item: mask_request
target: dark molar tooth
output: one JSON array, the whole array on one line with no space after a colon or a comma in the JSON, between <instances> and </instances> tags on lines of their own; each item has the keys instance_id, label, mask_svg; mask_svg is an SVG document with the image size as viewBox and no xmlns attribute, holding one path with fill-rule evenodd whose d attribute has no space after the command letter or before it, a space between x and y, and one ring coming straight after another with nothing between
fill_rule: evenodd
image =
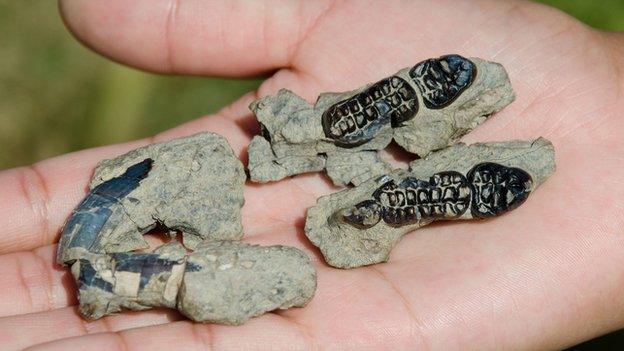
<instances>
[{"instance_id":1,"label":"dark molar tooth","mask_svg":"<svg viewBox=\"0 0 624 351\"><path fill-rule=\"evenodd\" d=\"M530 175L522 169L509 167L494 163L481 163L472 168L468 174L467 178L471 183L473 193L471 203L471 212L474 218L485 218L497 216L512 210L521 205L527 198L531 191L532 185L532 179Z\"/></svg>"},{"instance_id":2,"label":"dark molar tooth","mask_svg":"<svg viewBox=\"0 0 624 351\"><path fill-rule=\"evenodd\" d=\"M351 225L361 229L366 229L371 227L378 223L381 219L379 213L380 207L379 203L373 200L368 200L361 202L349 209L342 211L342 216L343 220Z\"/></svg>"},{"instance_id":3,"label":"dark molar tooth","mask_svg":"<svg viewBox=\"0 0 624 351\"><path fill-rule=\"evenodd\" d=\"M456 218L461 216L467 209L471 194L467 179L458 172L442 172L433 175L427 182L411 177L404 178L399 184L392 180L384 183L372 194L372 201L378 205L381 218L387 223L393 226L399 226L415 223L422 219ZM458 180L452 184L451 180Z\"/></svg>"},{"instance_id":4,"label":"dark molar tooth","mask_svg":"<svg viewBox=\"0 0 624 351\"><path fill-rule=\"evenodd\" d=\"M438 109L447 106L460 96L462 92L470 86L476 77L476 66L469 60L459 55L448 55L435 59L430 59L417 64L410 72L410 76L422 93L425 106L431 109Z\"/></svg>"},{"instance_id":5,"label":"dark molar tooth","mask_svg":"<svg viewBox=\"0 0 624 351\"><path fill-rule=\"evenodd\" d=\"M361 228L368 228L381 220L394 227L417 223L421 220L450 219L461 217L470 206L472 217L483 218L495 216L516 208L526 199L533 185L530 175L521 169L507 167L493 163L481 163L472 168L465 177L460 173L452 171L436 173L426 181L408 176L398 182L391 180L380 185L372 194L372 198L357 205L355 210L350 210L344 217L346 222Z\"/></svg>"},{"instance_id":6,"label":"dark molar tooth","mask_svg":"<svg viewBox=\"0 0 624 351\"><path fill-rule=\"evenodd\" d=\"M333 140L336 145L347 148L356 147L372 139L383 126L388 124L392 127L396 127L411 119L416 115L418 108L418 103L415 90L404 79L397 77L391 77L380 81L354 96L336 103L329 107L322 115L321 122L326 137ZM353 119L358 128L346 128L347 119ZM364 110L366 118L360 119L356 117L355 113L360 113ZM335 130L341 130L337 134Z\"/></svg>"}]
</instances>

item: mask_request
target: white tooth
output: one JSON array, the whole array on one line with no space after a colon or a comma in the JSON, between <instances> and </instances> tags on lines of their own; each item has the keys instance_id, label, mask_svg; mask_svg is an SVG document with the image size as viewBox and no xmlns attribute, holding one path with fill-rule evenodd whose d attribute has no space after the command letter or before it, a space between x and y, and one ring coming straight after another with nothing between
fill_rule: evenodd
<instances>
[{"instance_id":1,"label":"white tooth","mask_svg":"<svg viewBox=\"0 0 624 351\"><path fill-rule=\"evenodd\" d=\"M364 121L364 116L362 114L358 114L356 117L356 122L358 126L362 126Z\"/></svg>"},{"instance_id":2,"label":"white tooth","mask_svg":"<svg viewBox=\"0 0 624 351\"><path fill-rule=\"evenodd\" d=\"M471 191L469 187L460 187L459 192L459 198L464 198L468 196L469 196Z\"/></svg>"},{"instance_id":3,"label":"white tooth","mask_svg":"<svg viewBox=\"0 0 624 351\"><path fill-rule=\"evenodd\" d=\"M440 199L440 189L433 189L431 193L431 197L432 201L436 201Z\"/></svg>"},{"instance_id":4,"label":"white tooth","mask_svg":"<svg viewBox=\"0 0 624 351\"><path fill-rule=\"evenodd\" d=\"M347 131L348 127L346 123L343 121L342 121L338 123L339 128L344 132Z\"/></svg>"},{"instance_id":5,"label":"white tooth","mask_svg":"<svg viewBox=\"0 0 624 351\"><path fill-rule=\"evenodd\" d=\"M456 209L457 213L462 213L466 207L465 204L461 203L459 203L456 205Z\"/></svg>"},{"instance_id":6,"label":"white tooth","mask_svg":"<svg viewBox=\"0 0 624 351\"><path fill-rule=\"evenodd\" d=\"M449 200L454 198L453 193L453 189L447 188L449 189L445 189L444 195L443 199L445 200Z\"/></svg>"}]
</instances>

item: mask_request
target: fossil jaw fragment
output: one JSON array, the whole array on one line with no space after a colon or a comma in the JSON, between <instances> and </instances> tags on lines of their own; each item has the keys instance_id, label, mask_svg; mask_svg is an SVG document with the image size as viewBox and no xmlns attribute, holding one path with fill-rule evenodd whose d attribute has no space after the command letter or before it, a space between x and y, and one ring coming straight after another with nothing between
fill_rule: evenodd
<instances>
[{"instance_id":1,"label":"fossil jaw fragment","mask_svg":"<svg viewBox=\"0 0 624 351\"><path fill-rule=\"evenodd\" d=\"M377 157L363 156L384 149L393 139L409 152L424 156L433 151L450 145L512 101L514 96L507 74L501 65L476 58L467 58L457 55L448 55L435 59L430 59L399 71L391 76L353 91L321 94L313 106L290 91L282 90L274 96L268 96L254 102L250 107L261 126L261 134L253 138L249 148L249 168L251 180L259 182L275 181L292 175L326 169L336 185L358 184L367 179L381 175L388 171L389 166ZM347 169L335 169L350 159L352 166Z\"/></svg>"},{"instance_id":2,"label":"fossil jaw fragment","mask_svg":"<svg viewBox=\"0 0 624 351\"><path fill-rule=\"evenodd\" d=\"M305 230L306 235L321 251L327 263L337 268L352 268L386 261L392 249L403 235L437 220L481 219L499 216L516 208L526 201L528 196L554 172L554 150L550 141L540 138L532 141L515 141L466 145L461 143L431 154L425 158L412 162L408 171L398 169L378 178L369 180L358 186L319 198L316 205L308 209Z\"/></svg>"}]
</instances>

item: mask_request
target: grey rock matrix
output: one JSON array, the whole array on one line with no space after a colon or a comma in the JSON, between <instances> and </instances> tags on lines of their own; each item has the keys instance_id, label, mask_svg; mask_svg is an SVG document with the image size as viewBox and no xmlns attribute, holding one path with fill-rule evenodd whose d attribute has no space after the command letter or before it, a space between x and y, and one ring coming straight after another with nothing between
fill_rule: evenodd
<instances>
[{"instance_id":1,"label":"grey rock matrix","mask_svg":"<svg viewBox=\"0 0 624 351\"><path fill-rule=\"evenodd\" d=\"M458 55L448 55L435 59L431 59L401 70L394 75L356 90L343 93L323 93L313 106L288 90L280 90L276 95L259 99L250 106L261 126L261 134L253 138L249 146L249 169L251 180L258 182L267 182L302 173L325 170L336 185L357 184L390 171L390 166L378 157L377 151L385 148L393 139L406 150L423 157L431 152L452 144L496 112L513 101L514 94L506 72L502 65L477 58L466 59Z\"/></svg>"},{"instance_id":2,"label":"grey rock matrix","mask_svg":"<svg viewBox=\"0 0 624 351\"><path fill-rule=\"evenodd\" d=\"M319 198L316 205L308 210L305 231L306 235L321 251L327 263L337 268L353 268L387 261L392 249L403 235L437 220L481 219L493 217L509 212L522 204L532 192L555 171L554 149L550 141L540 138L532 141L514 141L466 145L461 143L431 154L427 157L411 162L409 171L395 170L383 176L369 180L358 186Z\"/></svg>"}]
</instances>

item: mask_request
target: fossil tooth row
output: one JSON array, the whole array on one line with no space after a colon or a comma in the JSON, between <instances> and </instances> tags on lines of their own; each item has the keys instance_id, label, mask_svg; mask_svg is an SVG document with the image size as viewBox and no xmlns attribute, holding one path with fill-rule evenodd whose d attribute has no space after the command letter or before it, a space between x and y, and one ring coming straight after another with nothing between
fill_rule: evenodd
<instances>
[{"instance_id":1,"label":"fossil tooth row","mask_svg":"<svg viewBox=\"0 0 624 351\"><path fill-rule=\"evenodd\" d=\"M428 181L409 176L398 182L392 179L380 180L382 184L373 193L370 199L365 200L345 210L342 216L345 222L362 229L370 228L382 220L388 225L398 227L428 220L495 217L518 207L526 200L533 186L531 176L522 169L504 166L496 163L488 162L476 165L465 175L455 171L447 171L434 174Z\"/></svg>"},{"instance_id":2,"label":"fossil tooth row","mask_svg":"<svg viewBox=\"0 0 624 351\"><path fill-rule=\"evenodd\" d=\"M407 68L403 69L391 76L350 92L321 94L313 106L290 91L282 90L274 96L268 96L254 102L250 107L261 126L261 133L253 139L249 147L249 168L251 179L258 182L274 181L296 174L326 169L330 177L336 185L358 184L365 180L363 174L374 177L382 174L390 167L378 158L359 155L384 149L393 139L409 152L424 156L435 150L449 146L484 121L493 113L508 105L515 97L505 69L499 64L475 58L466 58L459 55L447 55L437 58L429 59ZM352 162L350 169L335 169L344 159L364 159L368 162Z\"/></svg>"},{"instance_id":3,"label":"fossil tooth row","mask_svg":"<svg viewBox=\"0 0 624 351\"><path fill-rule=\"evenodd\" d=\"M549 141L540 138L532 141L515 141L466 145L460 143L411 163L409 171L399 169L377 178L369 180L358 186L319 198L316 205L308 210L305 229L306 236L320 249L327 263L337 268L352 268L386 261L392 249L402 236L418 228L439 220L486 219L502 215L517 208L524 203L532 192L548 178L555 168L553 146Z\"/></svg>"},{"instance_id":4,"label":"fossil tooth row","mask_svg":"<svg viewBox=\"0 0 624 351\"><path fill-rule=\"evenodd\" d=\"M426 107L430 109L439 109L449 105L466 89L471 85L476 76L477 70L475 64L468 59L458 55L448 55L435 59L429 59L418 64L409 71L409 78L405 79L398 75L389 77L371 85L355 95L331 105L322 115L322 125L326 137L333 140L336 145L347 148L354 147L363 144L372 139L382 126L389 123L393 129L400 127L406 122L414 118L418 112L419 102L416 91L419 90Z\"/></svg>"}]
</instances>

